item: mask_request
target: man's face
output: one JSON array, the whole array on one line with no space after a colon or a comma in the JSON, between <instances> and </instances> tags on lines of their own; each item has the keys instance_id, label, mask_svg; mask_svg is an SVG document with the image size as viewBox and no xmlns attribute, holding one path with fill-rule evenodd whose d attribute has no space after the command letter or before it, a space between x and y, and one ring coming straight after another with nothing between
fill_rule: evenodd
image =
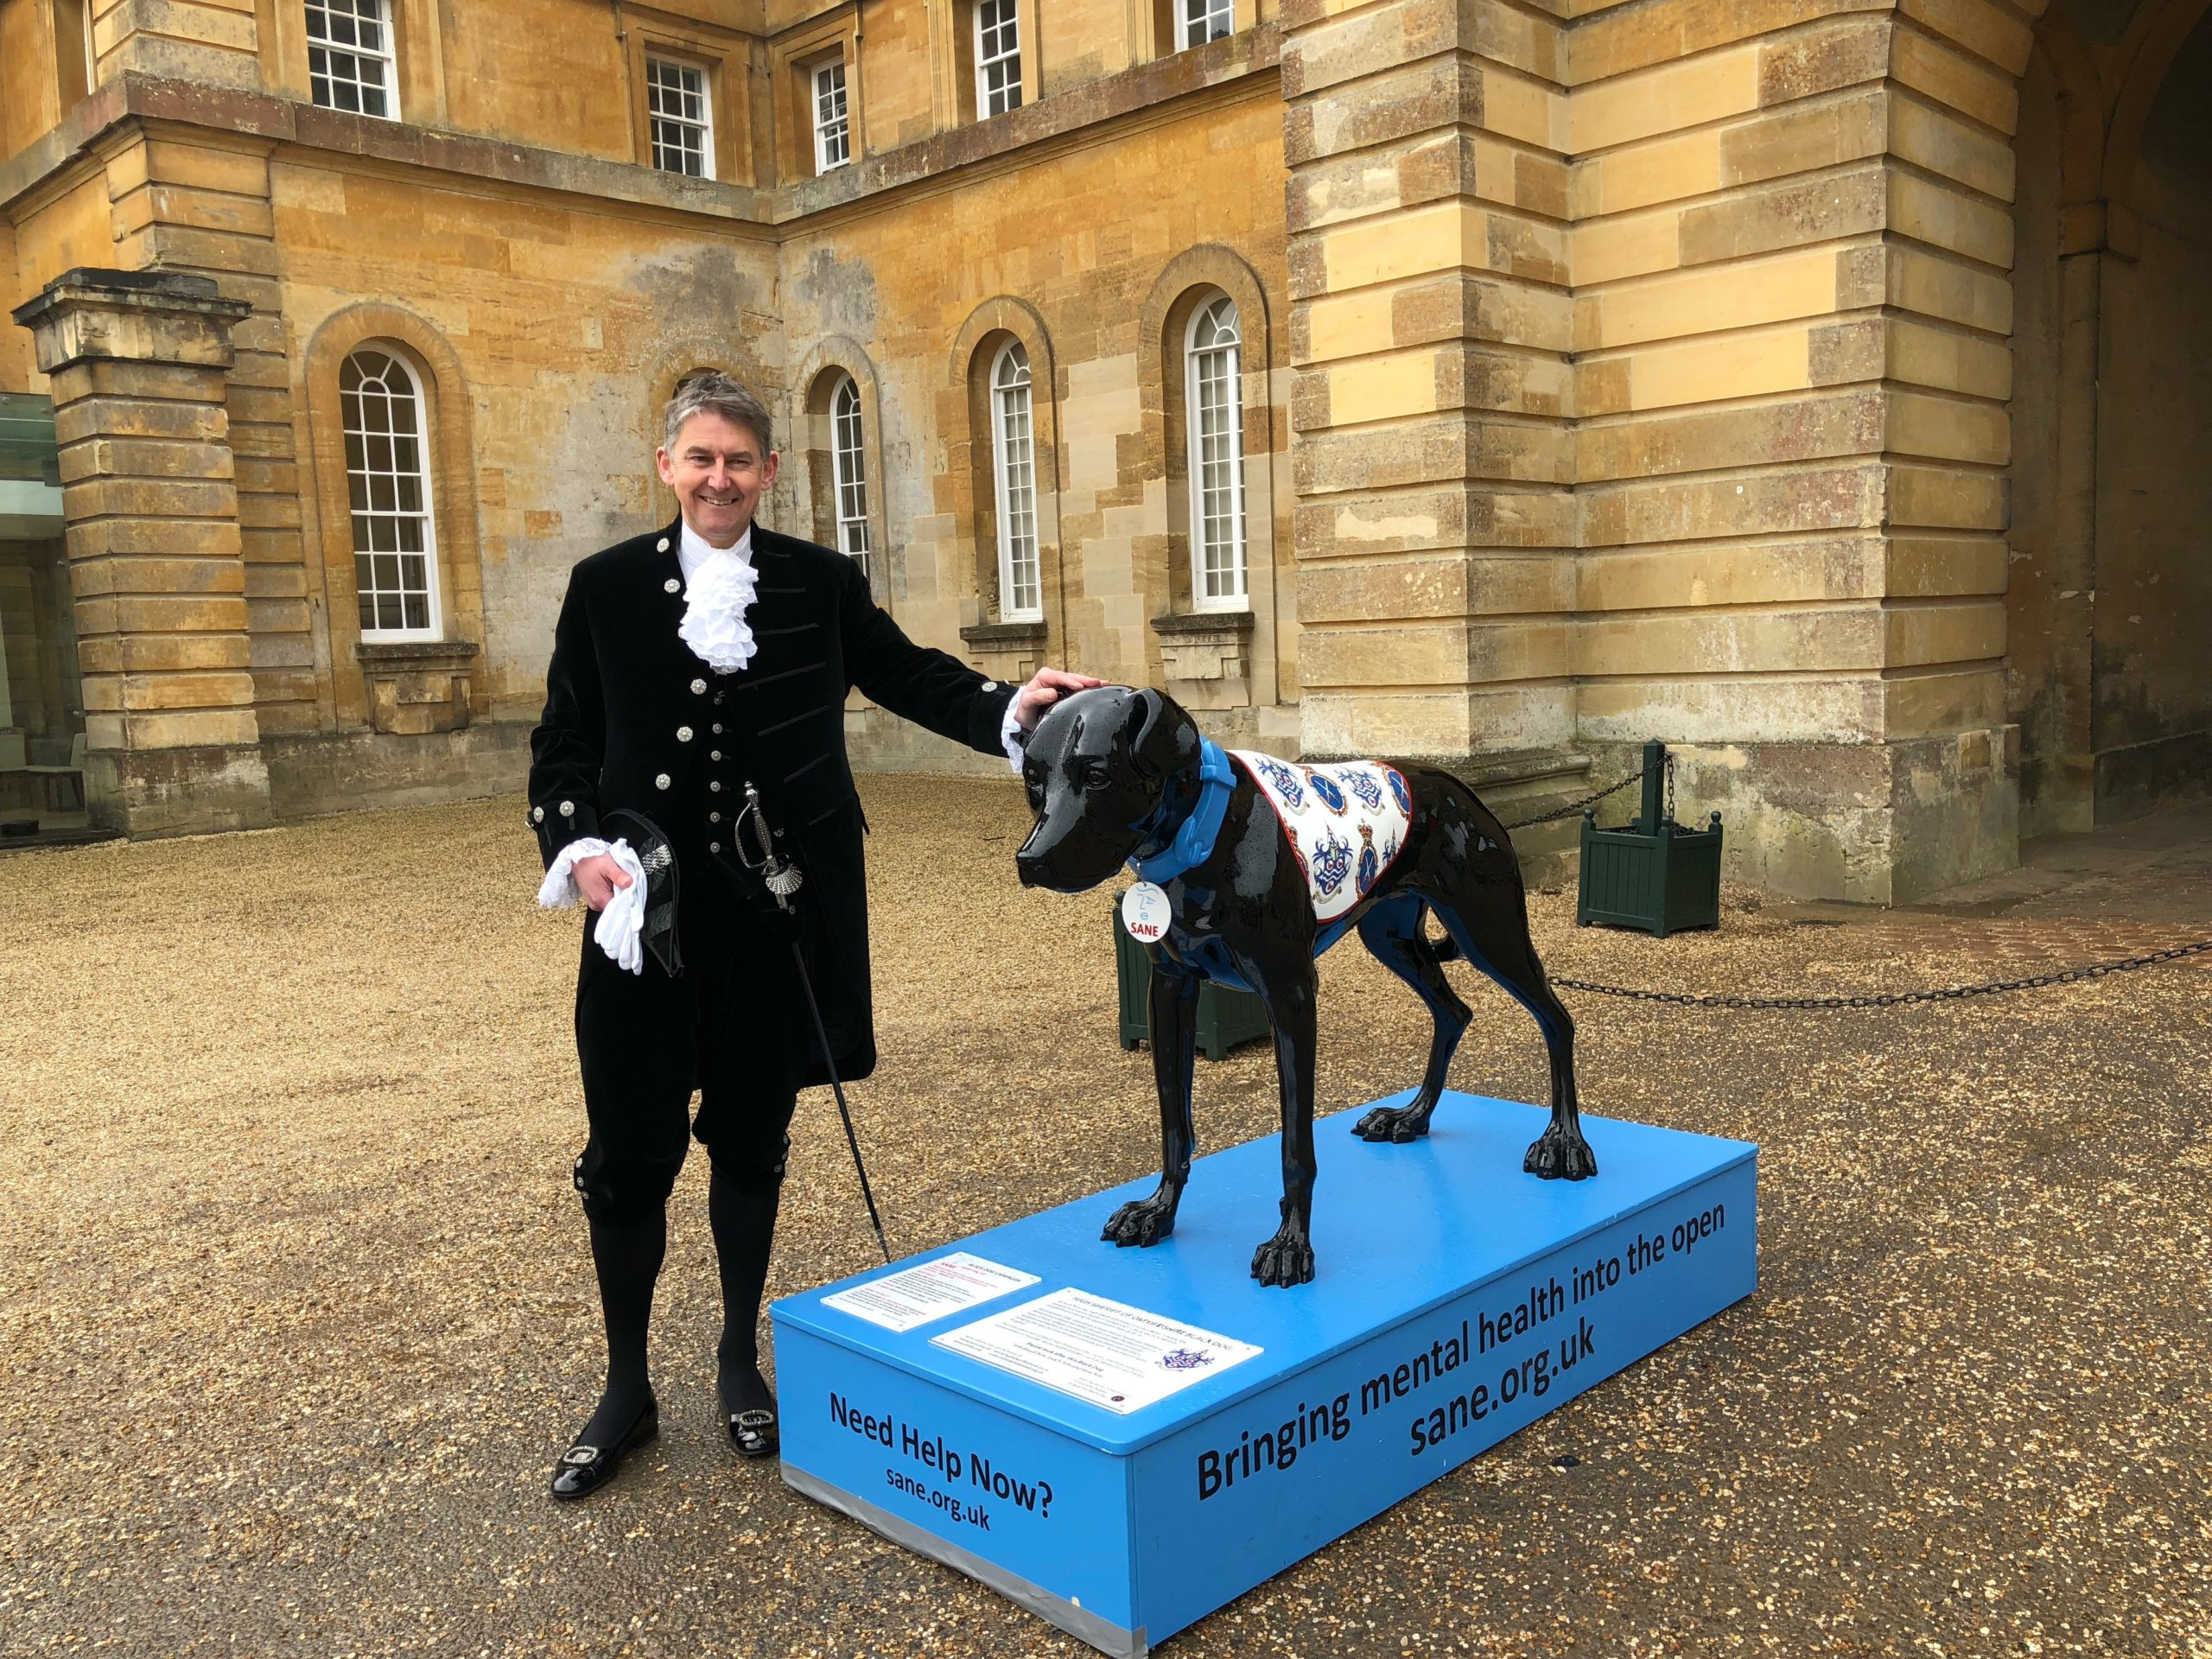
<instances>
[{"instance_id":1,"label":"man's face","mask_svg":"<svg viewBox=\"0 0 2212 1659\"><path fill-rule=\"evenodd\" d=\"M732 546L752 524L760 498L776 478L779 459L776 452L766 452L754 432L710 410L690 416L679 430L675 448L657 450L658 476L676 493L684 521L711 545Z\"/></svg>"}]
</instances>

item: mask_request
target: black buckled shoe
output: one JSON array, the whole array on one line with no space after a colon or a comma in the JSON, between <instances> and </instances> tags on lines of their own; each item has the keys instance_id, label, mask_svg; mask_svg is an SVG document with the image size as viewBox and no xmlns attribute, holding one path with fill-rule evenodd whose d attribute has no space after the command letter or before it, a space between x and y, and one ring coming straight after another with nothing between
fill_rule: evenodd
<instances>
[{"instance_id":1,"label":"black buckled shoe","mask_svg":"<svg viewBox=\"0 0 2212 1659\"><path fill-rule=\"evenodd\" d=\"M659 1429L657 1402L650 1400L639 1415L615 1445L604 1448L579 1441L563 1454L550 1482L550 1494L556 1500L579 1500L613 1479L628 1452L657 1439Z\"/></svg>"},{"instance_id":2,"label":"black buckled shoe","mask_svg":"<svg viewBox=\"0 0 2212 1659\"><path fill-rule=\"evenodd\" d=\"M776 1455L779 1447L777 1414L772 1409L755 1408L728 1413L726 1408L725 1426L732 1444L740 1456L748 1459L763 1459Z\"/></svg>"}]
</instances>

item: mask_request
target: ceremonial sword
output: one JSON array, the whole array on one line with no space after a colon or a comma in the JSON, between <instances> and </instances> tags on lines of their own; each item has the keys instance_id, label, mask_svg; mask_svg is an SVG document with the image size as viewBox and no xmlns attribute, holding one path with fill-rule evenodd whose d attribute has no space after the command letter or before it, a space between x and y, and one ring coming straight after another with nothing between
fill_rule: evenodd
<instances>
[{"instance_id":1,"label":"ceremonial sword","mask_svg":"<svg viewBox=\"0 0 2212 1659\"><path fill-rule=\"evenodd\" d=\"M804 884L803 872L793 863L780 857L774 846L775 833L767 823L756 787L748 780L743 785L747 804L734 829L735 849L741 862L759 874L782 912L796 920L797 912L791 899ZM852 1119L834 1063L834 1056L796 933L790 941L794 963L816 1031L867 1209L887 1265L892 1262L884 1228L873 1195ZM759 843L759 861L747 856L745 830L749 821Z\"/></svg>"}]
</instances>

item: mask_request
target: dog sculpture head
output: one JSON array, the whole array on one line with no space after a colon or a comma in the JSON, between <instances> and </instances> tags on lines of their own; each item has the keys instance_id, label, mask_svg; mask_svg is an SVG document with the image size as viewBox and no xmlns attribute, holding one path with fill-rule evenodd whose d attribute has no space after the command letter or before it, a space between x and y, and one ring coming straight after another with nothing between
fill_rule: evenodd
<instances>
[{"instance_id":1,"label":"dog sculpture head","mask_svg":"<svg viewBox=\"0 0 2212 1659\"><path fill-rule=\"evenodd\" d=\"M1195 774L1200 760L1199 733L1181 707L1156 690L1108 686L1080 692L1055 705L1043 716L1026 747L1024 782L1037 823L1015 857L1021 884L1071 893L1088 890L1112 876L1133 855L1154 842L1166 811L1177 800L1195 797Z\"/></svg>"}]
</instances>

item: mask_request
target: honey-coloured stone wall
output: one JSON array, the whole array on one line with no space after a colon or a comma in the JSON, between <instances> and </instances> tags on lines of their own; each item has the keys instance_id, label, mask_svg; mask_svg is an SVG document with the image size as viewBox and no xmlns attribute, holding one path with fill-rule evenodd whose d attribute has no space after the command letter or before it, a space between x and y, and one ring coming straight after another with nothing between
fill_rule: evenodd
<instances>
[{"instance_id":1,"label":"honey-coloured stone wall","mask_svg":"<svg viewBox=\"0 0 2212 1659\"><path fill-rule=\"evenodd\" d=\"M831 539L830 391L846 374L861 389L873 584L907 631L1007 677L1048 660L1172 690L1221 737L1291 753L1416 754L1460 766L1510 803L1610 782L1651 735L1676 746L1682 814L1725 813L1732 872L1775 890L1890 902L2009 863L2023 827L2075 827L2171 799L2212 745L2212 701L2188 644L2212 617L2185 550L2202 502L2176 478L2206 401L2190 385L2146 398L2212 243L2165 74L2190 75L2189 0L1241 0L1230 38L1179 51L1166 0L1023 4L1024 106L977 120L968 8L951 0L752 0L612 10L580 0L395 7L396 121L314 107L300 11L232 0L90 0L92 51L70 50L73 0L0 1L0 272L19 303L74 266L203 276L242 306L221 381L247 699L278 814L511 785L568 567L673 511L649 473L653 409L691 368L734 369L769 397L788 463L767 520ZM423 389L445 638L365 650L358 634L336 375L361 346L399 357ZM1208 613L1192 601L1185 331L1217 294L1236 302L1249 605ZM1033 361L1043 620L999 615L988 362L1013 339ZM711 180L652 169L642 78L654 52L705 67L715 107ZM864 765L988 766L855 701L848 728ZM854 160L821 172L809 134L810 67L845 61ZM48 391L21 334L0 346L0 386ZM2064 119L2024 128L2022 86Z\"/></svg>"}]
</instances>

